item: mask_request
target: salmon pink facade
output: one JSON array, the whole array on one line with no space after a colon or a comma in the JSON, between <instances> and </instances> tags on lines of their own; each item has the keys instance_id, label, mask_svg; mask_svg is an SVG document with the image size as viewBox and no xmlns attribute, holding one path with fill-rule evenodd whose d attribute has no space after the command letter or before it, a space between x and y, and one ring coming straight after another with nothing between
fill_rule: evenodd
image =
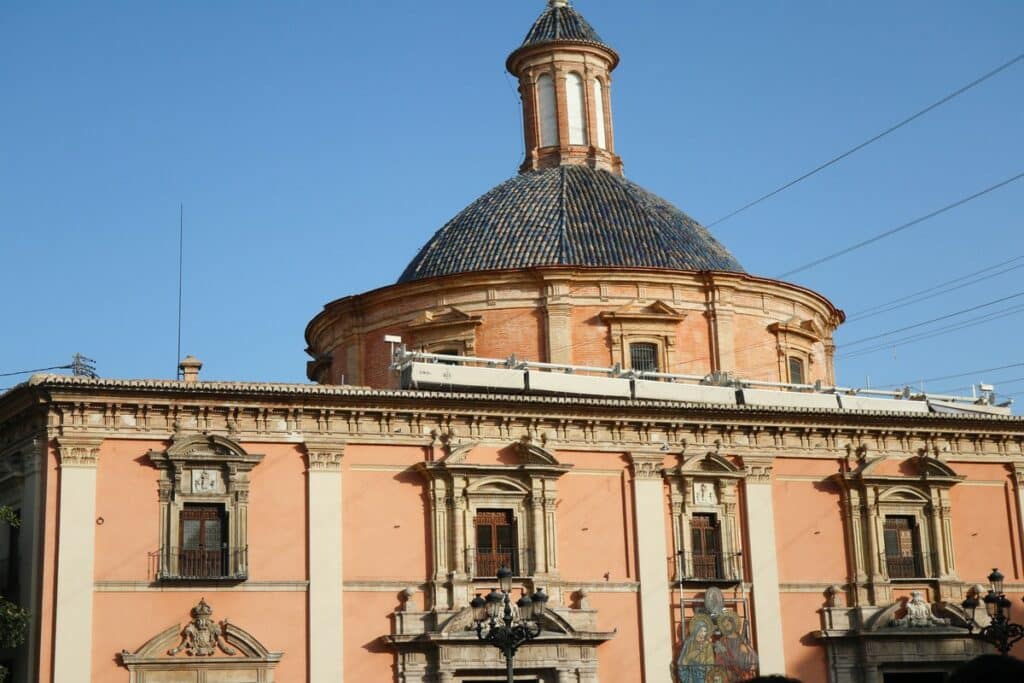
<instances>
[{"instance_id":1,"label":"salmon pink facade","mask_svg":"<svg viewBox=\"0 0 1024 683\"><path fill-rule=\"evenodd\" d=\"M32 614L25 645L0 654L16 680L49 683L498 683L509 679L502 652L481 639L473 604L508 574L510 604L529 594L537 633L514 652L514 680L523 683L734 683L761 674L788 674L808 683L940 682L955 665L990 649L968 631L962 601L985 595L993 566L1005 574L1005 595L1016 603L1024 593L1024 421L989 400L859 391L835 386L833 334L845 317L826 297L802 287L749 274L704 227L667 202L626 179L615 147L612 74L620 57L567 0L551 0L505 65L520 83L526 150L520 172L467 207L434 234L392 286L333 300L306 327L309 384L204 381L196 358L183 359L180 380L142 380L38 375L0 395L0 502L17 512L22 525L0 534L0 590Z\"/></svg>"}]
</instances>

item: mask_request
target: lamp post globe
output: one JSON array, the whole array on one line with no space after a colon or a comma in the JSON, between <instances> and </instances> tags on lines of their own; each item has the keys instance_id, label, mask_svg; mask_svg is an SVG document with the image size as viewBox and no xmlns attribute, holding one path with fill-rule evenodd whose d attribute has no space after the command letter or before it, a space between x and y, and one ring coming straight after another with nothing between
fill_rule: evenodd
<instances>
[{"instance_id":1,"label":"lamp post globe","mask_svg":"<svg viewBox=\"0 0 1024 683\"><path fill-rule=\"evenodd\" d=\"M514 683L513 659L518 648L524 643L537 637L542 631L541 620L549 597L540 588L531 596L525 592L516 603L516 610L512 609L511 593L513 580L513 571L504 565L497 572L499 587L494 589L484 598L478 594L470 601L470 605L478 639L501 650L506 660L507 683Z\"/></svg>"}]
</instances>

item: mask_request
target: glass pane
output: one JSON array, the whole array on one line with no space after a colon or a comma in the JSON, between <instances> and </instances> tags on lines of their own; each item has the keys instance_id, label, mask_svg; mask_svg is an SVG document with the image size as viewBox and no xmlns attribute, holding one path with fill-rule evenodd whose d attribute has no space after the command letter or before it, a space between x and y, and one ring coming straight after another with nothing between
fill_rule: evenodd
<instances>
[{"instance_id":1,"label":"glass pane","mask_svg":"<svg viewBox=\"0 0 1024 683\"><path fill-rule=\"evenodd\" d=\"M578 73L568 73L566 77L566 98L567 102L570 145L587 145L586 123L583 80Z\"/></svg>"},{"instance_id":2,"label":"glass pane","mask_svg":"<svg viewBox=\"0 0 1024 683\"><path fill-rule=\"evenodd\" d=\"M514 540L513 527L509 526L496 526L498 548L502 550L511 550L515 545Z\"/></svg>"},{"instance_id":3,"label":"glass pane","mask_svg":"<svg viewBox=\"0 0 1024 683\"><path fill-rule=\"evenodd\" d=\"M490 550L493 548L492 533L492 527L488 526L476 526L477 548L481 550Z\"/></svg>"},{"instance_id":4,"label":"glass pane","mask_svg":"<svg viewBox=\"0 0 1024 683\"><path fill-rule=\"evenodd\" d=\"M187 549L197 549L200 545L200 520L186 519L182 521L182 548Z\"/></svg>"},{"instance_id":5,"label":"glass pane","mask_svg":"<svg viewBox=\"0 0 1024 683\"><path fill-rule=\"evenodd\" d=\"M551 75L545 74L540 76L537 82L538 100L541 121L540 132L540 147L558 145L558 132L556 112L554 83Z\"/></svg>"},{"instance_id":6,"label":"glass pane","mask_svg":"<svg viewBox=\"0 0 1024 683\"><path fill-rule=\"evenodd\" d=\"M805 382L803 361L801 359L794 357L789 357L789 373L790 377L789 382L793 384L804 384Z\"/></svg>"},{"instance_id":7,"label":"glass pane","mask_svg":"<svg viewBox=\"0 0 1024 683\"><path fill-rule=\"evenodd\" d=\"M635 343L630 345L631 368L638 371L655 372L659 371L657 360L657 346L652 343Z\"/></svg>"},{"instance_id":8,"label":"glass pane","mask_svg":"<svg viewBox=\"0 0 1024 683\"><path fill-rule=\"evenodd\" d=\"M219 550L221 547L221 536L220 519L209 520L204 523L204 547L208 550Z\"/></svg>"}]
</instances>

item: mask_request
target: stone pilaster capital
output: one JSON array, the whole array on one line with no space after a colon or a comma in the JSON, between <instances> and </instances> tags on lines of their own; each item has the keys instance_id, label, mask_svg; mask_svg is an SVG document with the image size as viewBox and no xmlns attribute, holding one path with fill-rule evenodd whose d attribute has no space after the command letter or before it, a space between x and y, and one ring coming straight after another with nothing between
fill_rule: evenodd
<instances>
[{"instance_id":1,"label":"stone pilaster capital","mask_svg":"<svg viewBox=\"0 0 1024 683\"><path fill-rule=\"evenodd\" d=\"M663 465L664 455L660 453L639 453L635 452L629 454L629 457L634 478L638 480L661 480L663 475L664 470Z\"/></svg>"},{"instance_id":2,"label":"stone pilaster capital","mask_svg":"<svg viewBox=\"0 0 1024 683\"><path fill-rule=\"evenodd\" d=\"M1018 487L1024 487L1024 462L1013 462L1011 465L1013 477Z\"/></svg>"},{"instance_id":3,"label":"stone pilaster capital","mask_svg":"<svg viewBox=\"0 0 1024 683\"><path fill-rule=\"evenodd\" d=\"M307 467L309 472L340 472L342 462L344 455L345 446L344 442L321 442L305 441Z\"/></svg>"},{"instance_id":4,"label":"stone pilaster capital","mask_svg":"<svg viewBox=\"0 0 1024 683\"><path fill-rule=\"evenodd\" d=\"M746 473L746 480L748 484L770 484L773 465L773 458L760 458L745 456L743 462Z\"/></svg>"},{"instance_id":5,"label":"stone pilaster capital","mask_svg":"<svg viewBox=\"0 0 1024 683\"><path fill-rule=\"evenodd\" d=\"M98 464L99 452L102 438L92 437L71 437L59 437L57 445L58 455L61 468L75 467L82 468L95 468Z\"/></svg>"}]
</instances>

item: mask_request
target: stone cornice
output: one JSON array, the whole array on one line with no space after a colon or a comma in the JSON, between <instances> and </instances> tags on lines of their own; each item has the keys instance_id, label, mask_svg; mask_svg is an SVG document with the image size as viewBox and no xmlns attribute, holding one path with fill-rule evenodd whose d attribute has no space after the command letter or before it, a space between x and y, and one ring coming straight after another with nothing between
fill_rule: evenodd
<instances>
[{"instance_id":1,"label":"stone cornice","mask_svg":"<svg viewBox=\"0 0 1024 683\"><path fill-rule=\"evenodd\" d=\"M17 439L11 436L12 425L47 425L46 431L56 438L141 438L165 440L178 431L224 435L241 442L329 443L397 443L430 447L435 433L453 430L465 439L506 445L527 436L538 439L550 450L584 450L618 452L660 450L689 457L713 451L744 457L771 453L776 456L845 459L852 450L863 449L875 456L906 458L925 451L940 453L945 460L1024 461L1024 420L1016 416L926 415L773 409L742 406L699 406L667 402L376 390L334 386L200 382L192 384L160 380L93 380L65 377L38 377L20 392L38 392L39 403L48 403L47 424L34 407L9 417L0 441L12 445L24 437L16 427Z\"/></svg>"}]
</instances>

